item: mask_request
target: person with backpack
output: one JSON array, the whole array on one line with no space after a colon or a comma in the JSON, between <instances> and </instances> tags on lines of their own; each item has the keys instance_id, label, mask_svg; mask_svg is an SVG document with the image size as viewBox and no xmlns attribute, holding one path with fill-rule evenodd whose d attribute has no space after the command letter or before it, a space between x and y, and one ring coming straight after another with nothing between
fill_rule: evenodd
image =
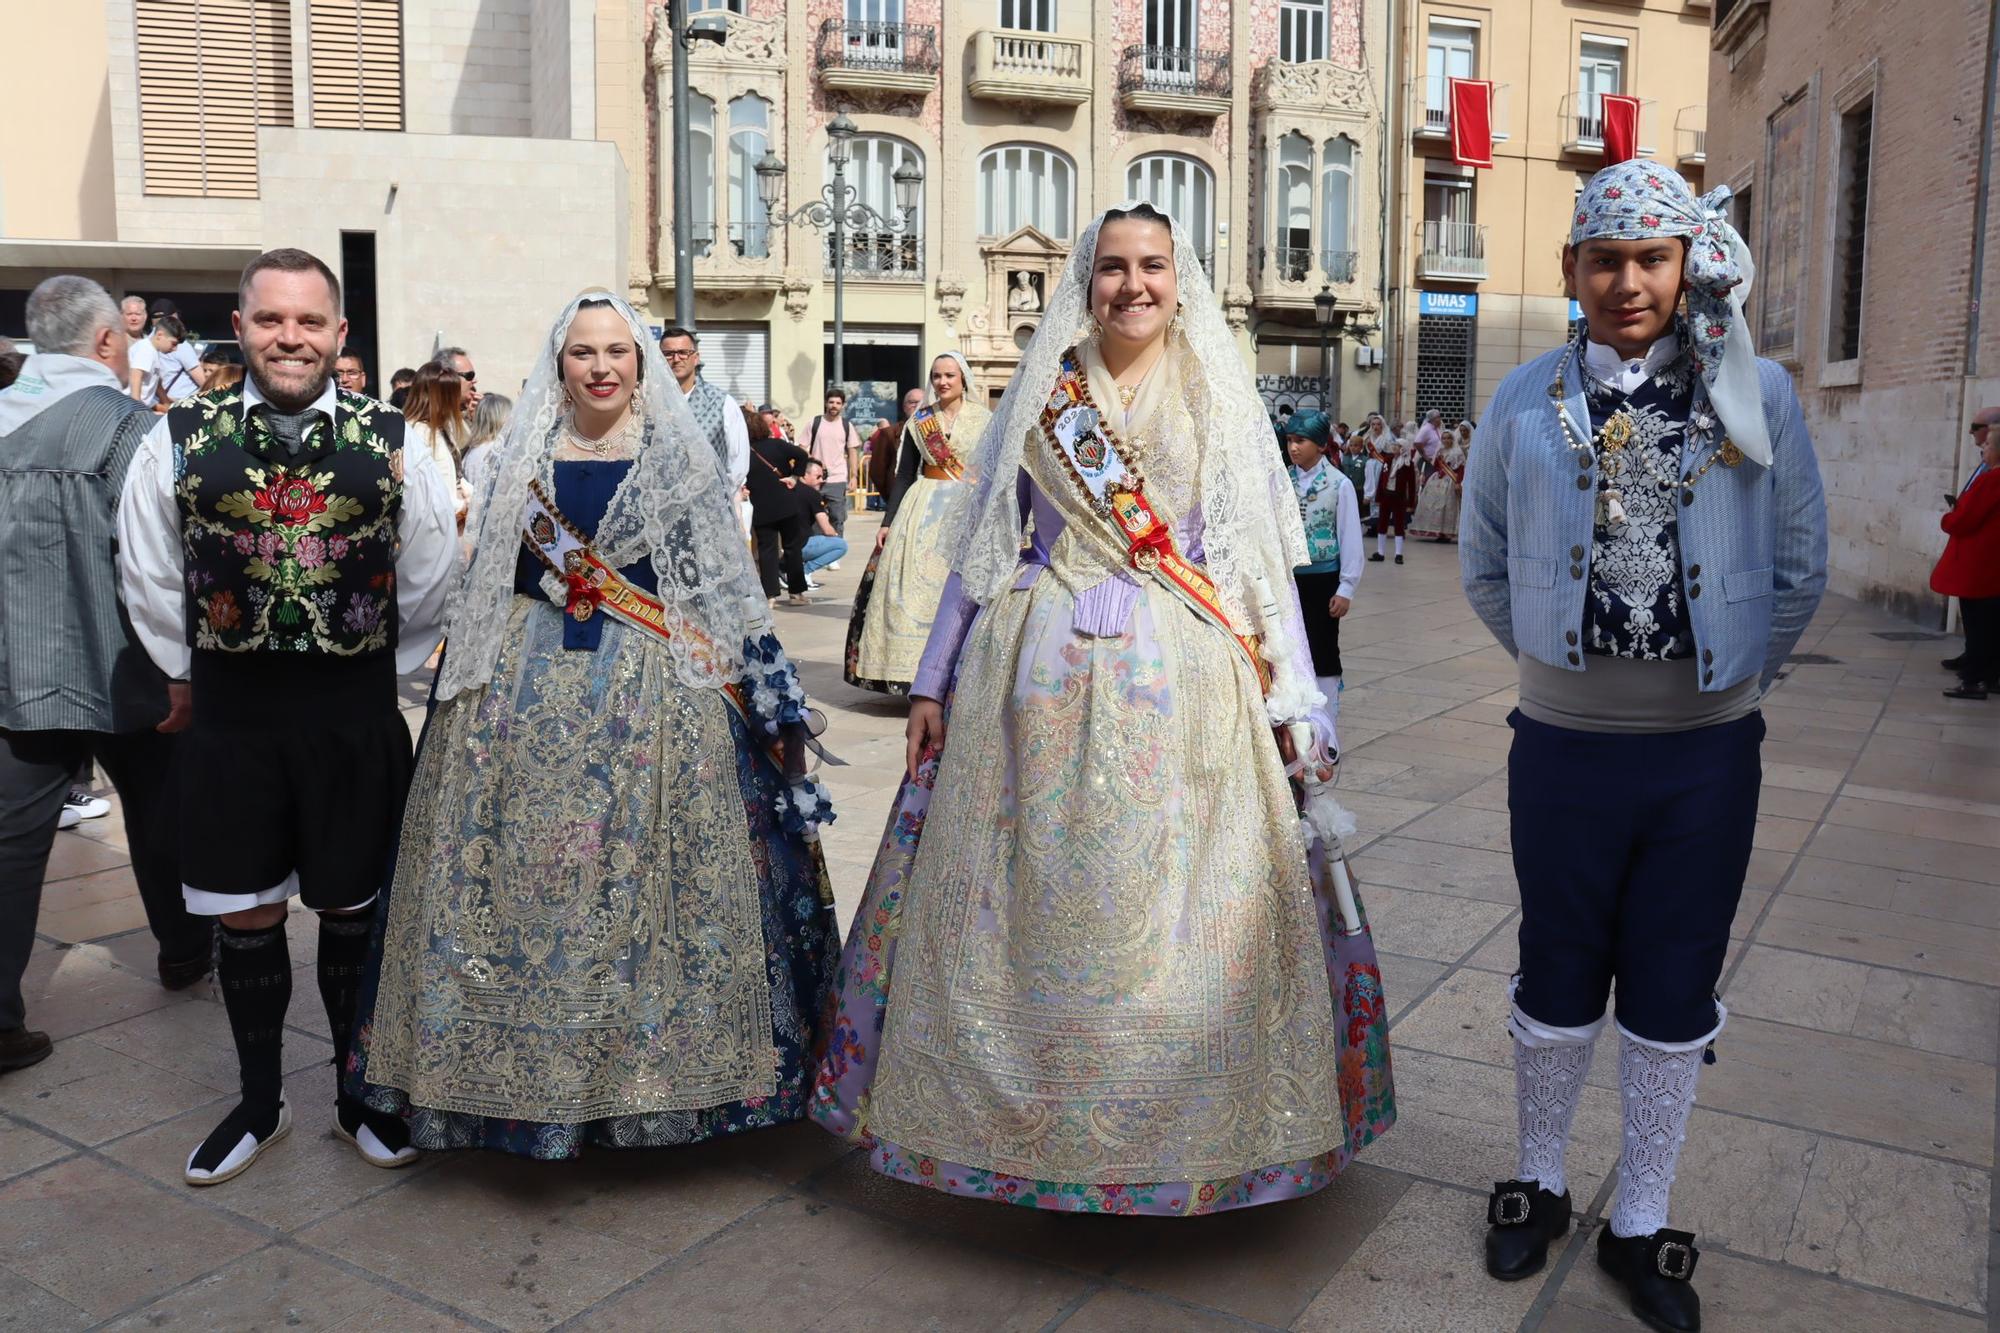
<instances>
[{"instance_id":1,"label":"person with backpack","mask_svg":"<svg viewBox=\"0 0 2000 1333\"><path fill-rule=\"evenodd\" d=\"M820 490L827 500L826 512L837 534L843 535L848 506L850 459L858 456L861 445L860 435L852 423L843 417L848 395L840 386L832 386L825 393L823 415L814 418L805 434L803 445L807 454L825 468Z\"/></svg>"}]
</instances>

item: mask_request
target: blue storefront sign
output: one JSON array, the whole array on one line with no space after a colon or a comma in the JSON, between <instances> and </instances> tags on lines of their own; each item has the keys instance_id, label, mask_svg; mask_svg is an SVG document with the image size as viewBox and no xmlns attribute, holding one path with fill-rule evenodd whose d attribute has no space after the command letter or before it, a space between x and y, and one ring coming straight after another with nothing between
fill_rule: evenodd
<instances>
[{"instance_id":1,"label":"blue storefront sign","mask_svg":"<svg viewBox=\"0 0 2000 1333\"><path fill-rule=\"evenodd\" d=\"M1419 290L1419 314L1425 316L1441 316L1465 318L1475 317L1477 313L1478 298L1476 293Z\"/></svg>"}]
</instances>

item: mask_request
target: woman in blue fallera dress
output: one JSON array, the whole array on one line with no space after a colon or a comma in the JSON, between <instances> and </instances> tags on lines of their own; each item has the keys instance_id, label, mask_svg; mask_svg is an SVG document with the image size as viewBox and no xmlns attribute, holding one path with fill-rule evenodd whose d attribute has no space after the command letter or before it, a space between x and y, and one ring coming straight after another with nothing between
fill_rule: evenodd
<instances>
[{"instance_id":1,"label":"woman in blue fallera dress","mask_svg":"<svg viewBox=\"0 0 2000 1333\"><path fill-rule=\"evenodd\" d=\"M407 1115L418 1148L488 1147L542 1159L570 1158L587 1145L650 1147L691 1143L800 1118L807 1108L812 1052L839 945L815 829L832 815L822 790L805 771L807 705L779 643L734 520L726 481L635 314L622 300L591 292L563 310L490 469L478 531L448 619L448 644L403 826L398 864L378 917L378 966L363 997L348 1081L374 1107Z\"/></svg>"}]
</instances>

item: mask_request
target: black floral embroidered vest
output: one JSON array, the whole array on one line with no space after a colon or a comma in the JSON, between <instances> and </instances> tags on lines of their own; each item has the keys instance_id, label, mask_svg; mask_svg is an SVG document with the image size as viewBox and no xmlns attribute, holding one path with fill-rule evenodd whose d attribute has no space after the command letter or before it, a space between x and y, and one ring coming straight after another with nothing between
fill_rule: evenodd
<instances>
[{"instance_id":1,"label":"black floral embroidered vest","mask_svg":"<svg viewBox=\"0 0 2000 1333\"><path fill-rule=\"evenodd\" d=\"M363 656L393 651L397 637L395 570L402 488L404 419L391 408L361 395L338 393L335 420L314 413L296 457L271 433L260 404L246 412L240 388L198 394L169 410L187 581L188 643L198 650Z\"/></svg>"}]
</instances>

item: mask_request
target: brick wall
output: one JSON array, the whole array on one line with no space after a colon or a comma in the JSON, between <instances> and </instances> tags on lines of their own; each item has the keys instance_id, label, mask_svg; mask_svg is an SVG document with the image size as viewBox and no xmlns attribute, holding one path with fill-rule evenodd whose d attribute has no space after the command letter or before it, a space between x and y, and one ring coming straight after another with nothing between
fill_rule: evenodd
<instances>
[{"instance_id":1,"label":"brick wall","mask_svg":"<svg viewBox=\"0 0 2000 1333\"><path fill-rule=\"evenodd\" d=\"M1785 99L1804 93L1813 132L1801 247L1804 257L1794 377L1813 435L1829 492L1831 586L1909 611L1937 612L1927 577L1944 543L1937 525L1943 492L1954 490L1971 460L1962 423L1980 403L1968 400L1966 341L1989 7L1980 0L1926 0L1923 22L1911 22L1908 7L1844 0L1771 0L1766 35L1737 53L1717 52L1711 61L1706 175L1710 184L1752 182L1752 250L1768 263L1766 123ZM1876 88L1859 376L1826 367L1840 94L1871 79ZM2000 321L1987 319L1979 331L1980 359L1987 374L2000 373ZM1992 290L2000 257L2000 208L1988 222L1989 255L1977 285Z\"/></svg>"}]
</instances>

